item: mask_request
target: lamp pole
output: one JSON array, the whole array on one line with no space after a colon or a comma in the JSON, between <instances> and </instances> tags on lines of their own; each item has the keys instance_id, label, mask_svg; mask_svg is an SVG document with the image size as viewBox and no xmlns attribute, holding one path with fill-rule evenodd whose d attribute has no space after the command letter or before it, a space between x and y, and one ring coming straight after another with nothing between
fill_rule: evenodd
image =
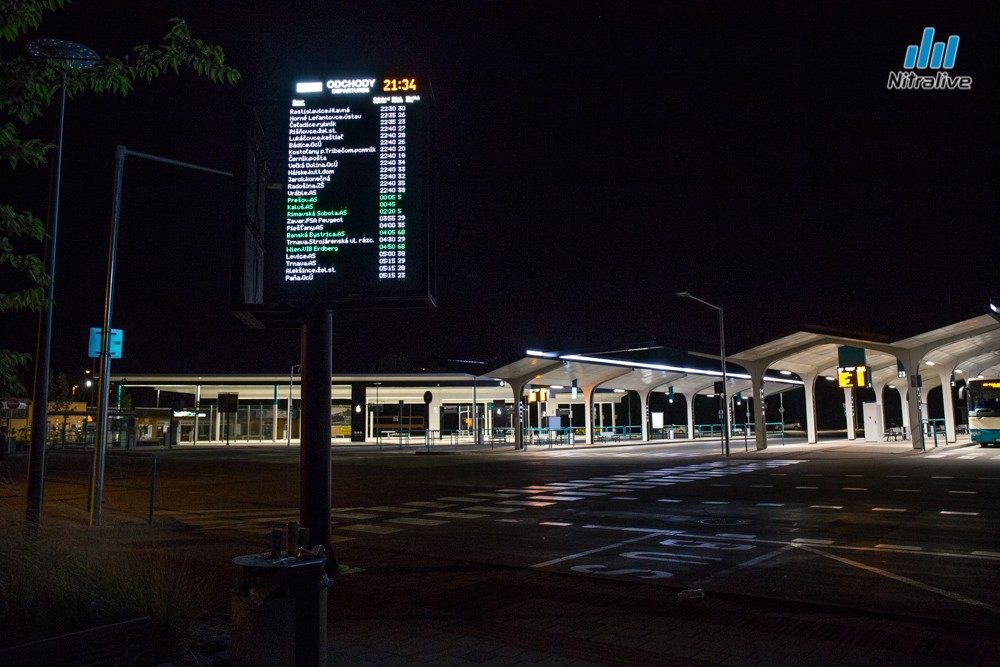
<instances>
[{"instance_id":1,"label":"lamp pole","mask_svg":"<svg viewBox=\"0 0 1000 667\"><path fill-rule=\"evenodd\" d=\"M33 57L58 62L63 66L57 138L57 154L53 172L47 230L48 240L45 255L45 270L48 280L45 306L40 310L32 404L31 437L28 461L26 528L29 538L36 538L39 526L44 482L44 463L47 434L48 400L57 242L58 231L66 92L66 69L86 69L94 66L100 59L93 50L80 44L66 40L44 38L31 40L26 48Z\"/></svg>"},{"instance_id":2,"label":"lamp pole","mask_svg":"<svg viewBox=\"0 0 1000 667\"><path fill-rule=\"evenodd\" d=\"M183 168L232 177L232 173L127 149L124 145L118 145L116 149L112 218L109 235L108 261L105 288L104 318L101 331L100 380L98 387L97 426L91 488L92 497L90 527L100 526L102 521L102 503L105 451L107 439L109 386L111 355L110 342L117 257L117 251L124 172L126 157L130 156Z\"/></svg>"},{"instance_id":3,"label":"lamp pole","mask_svg":"<svg viewBox=\"0 0 1000 667\"><path fill-rule=\"evenodd\" d=\"M723 411L723 448L725 456L730 456L729 429L728 380L726 366L725 341L724 319L723 308L708 302L685 291L677 293L676 295L683 298L689 298L712 308L718 311L719 317L720 359L721 359Z\"/></svg>"}]
</instances>

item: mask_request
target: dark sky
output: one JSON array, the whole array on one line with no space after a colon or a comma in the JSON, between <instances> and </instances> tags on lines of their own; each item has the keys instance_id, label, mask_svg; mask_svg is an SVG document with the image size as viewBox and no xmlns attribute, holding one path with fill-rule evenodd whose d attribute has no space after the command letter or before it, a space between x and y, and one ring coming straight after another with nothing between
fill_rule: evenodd
<instances>
[{"instance_id":1,"label":"dark sky","mask_svg":"<svg viewBox=\"0 0 1000 667\"><path fill-rule=\"evenodd\" d=\"M288 87L299 72L320 71L332 76L409 70L432 81L434 90L434 220L437 239L438 309L334 313L335 372L362 371L389 354L430 361L459 357L501 361L526 347L599 349L652 340L713 350L717 333L716 312L673 295L684 289L725 308L730 350L812 324L897 337L983 313L996 285L998 14L995 3L843 2L818 3L588 2L97 2L81 0L48 20L39 35L77 40L104 54L123 55L136 43L157 41L171 16L184 16L197 36L221 45L244 79L234 88L168 77L120 98L79 97L68 104L53 366L70 374L86 367L86 329L101 322L115 145L223 169L232 168L238 113L249 105L285 104ZM297 331L251 331L227 313L232 195L230 181L136 161L127 166L114 326L125 330L124 356L113 371L281 372L299 360ZM898 91L885 88L889 72L901 70L905 51L927 26L962 38L952 74L972 76L972 91ZM44 214L48 174L17 174L11 199ZM14 318L13 338L33 349L35 320ZM20 52L21 43L2 47L3 58ZM52 117L37 126L47 136Z\"/></svg>"}]
</instances>

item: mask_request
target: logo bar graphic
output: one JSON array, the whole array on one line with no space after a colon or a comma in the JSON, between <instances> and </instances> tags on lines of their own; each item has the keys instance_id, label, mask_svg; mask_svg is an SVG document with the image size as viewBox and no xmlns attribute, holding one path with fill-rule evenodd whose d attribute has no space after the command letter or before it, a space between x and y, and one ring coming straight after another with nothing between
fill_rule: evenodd
<instances>
[{"instance_id":1,"label":"logo bar graphic","mask_svg":"<svg viewBox=\"0 0 1000 667\"><path fill-rule=\"evenodd\" d=\"M954 65L960 38L956 35L949 36L946 42L933 42L935 30L933 27L926 27L924 31L919 45L908 45L903 63L905 69L925 69L929 67L933 69L951 69Z\"/></svg>"}]
</instances>

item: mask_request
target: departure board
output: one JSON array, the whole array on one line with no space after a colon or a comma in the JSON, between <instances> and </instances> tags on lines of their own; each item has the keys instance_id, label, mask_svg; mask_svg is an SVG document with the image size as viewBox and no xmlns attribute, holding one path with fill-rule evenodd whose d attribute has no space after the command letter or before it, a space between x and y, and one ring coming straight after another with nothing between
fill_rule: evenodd
<instances>
[{"instance_id":1,"label":"departure board","mask_svg":"<svg viewBox=\"0 0 1000 667\"><path fill-rule=\"evenodd\" d=\"M421 79L409 76L366 76L297 81L288 112L287 172L283 250L282 292L287 303L339 304L433 303L433 275L427 162L429 154L429 93Z\"/></svg>"}]
</instances>

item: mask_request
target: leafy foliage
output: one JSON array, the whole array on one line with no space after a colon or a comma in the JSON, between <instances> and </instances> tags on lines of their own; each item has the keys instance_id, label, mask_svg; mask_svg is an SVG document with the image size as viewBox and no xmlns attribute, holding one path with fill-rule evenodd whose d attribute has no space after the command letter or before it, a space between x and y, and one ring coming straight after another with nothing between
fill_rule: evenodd
<instances>
[{"instance_id":1,"label":"leafy foliage","mask_svg":"<svg viewBox=\"0 0 1000 667\"><path fill-rule=\"evenodd\" d=\"M186 69L215 83L236 84L240 77L239 71L226 65L222 48L192 36L186 22L173 17L162 44L155 46L144 45L135 46L131 60L103 57L90 68L73 68L60 61L23 56L0 61L0 162L14 169L21 165L36 167L43 164L54 145L35 137L26 136L30 124L50 107L64 85L68 97L89 93L129 94L137 78L149 82L166 73L180 74ZM29 212L18 212L8 204L0 203L0 270L7 269L12 276L0 282L0 313L16 311L42 311L48 304L45 289L48 283L42 260L24 247L25 243L42 241L46 235L43 222ZM40 27L46 14L64 7L66 0L0 0L0 41L13 42ZM17 373L31 358L25 353L0 349L0 398L26 393Z\"/></svg>"}]
</instances>

